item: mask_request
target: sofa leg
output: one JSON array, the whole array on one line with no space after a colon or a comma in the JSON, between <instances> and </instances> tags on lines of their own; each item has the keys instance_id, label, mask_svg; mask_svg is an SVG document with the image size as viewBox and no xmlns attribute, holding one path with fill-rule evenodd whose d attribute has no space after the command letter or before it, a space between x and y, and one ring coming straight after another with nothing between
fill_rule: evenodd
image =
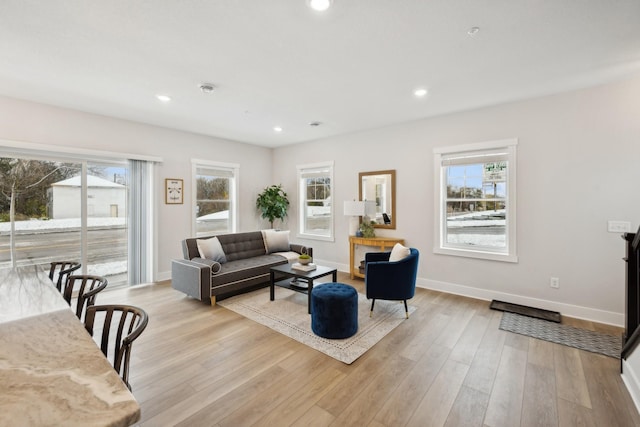
<instances>
[{"instance_id":1,"label":"sofa leg","mask_svg":"<svg viewBox=\"0 0 640 427\"><path fill-rule=\"evenodd\" d=\"M211 299L211 305L212 307L216 305L216 296L212 296Z\"/></svg>"},{"instance_id":2,"label":"sofa leg","mask_svg":"<svg viewBox=\"0 0 640 427\"><path fill-rule=\"evenodd\" d=\"M372 302L370 312L370 316L368 317L372 317L373 309L374 309L375 299L372 299Z\"/></svg>"},{"instance_id":3,"label":"sofa leg","mask_svg":"<svg viewBox=\"0 0 640 427\"><path fill-rule=\"evenodd\" d=\"M406 319L409 319L409 314L407 304L407 302L408 301L404 300L404 305L405 309Z\"/></svg>"}]
</instances>

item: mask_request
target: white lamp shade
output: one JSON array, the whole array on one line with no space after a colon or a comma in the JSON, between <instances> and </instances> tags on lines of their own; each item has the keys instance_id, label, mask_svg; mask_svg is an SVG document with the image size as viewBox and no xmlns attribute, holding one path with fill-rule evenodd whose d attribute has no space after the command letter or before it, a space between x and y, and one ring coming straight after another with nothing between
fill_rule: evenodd
<instances>
[{"instance_id":1,"label":"white lamp shade","mask_svg":"<svg viewBox=\"0 0 640 427\"><path fill-rule=\"evenodd\" d=\"M365 214L366 207L365 202L361 201L344 201L344 216L361 216Z\"/></svg>"}]
</instances>

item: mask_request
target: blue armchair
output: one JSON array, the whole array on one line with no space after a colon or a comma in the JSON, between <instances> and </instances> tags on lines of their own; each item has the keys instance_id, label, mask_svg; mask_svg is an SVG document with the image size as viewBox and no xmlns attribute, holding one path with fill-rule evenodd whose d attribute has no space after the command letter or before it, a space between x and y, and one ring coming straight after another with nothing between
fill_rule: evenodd
<instances>
[{"instance_id":1,"label":"blue armchair","mask_svg":"<svg viewBox=\"0 0 640 427\"><path fill-rule=\"evenodd\" d=\"M405 306L406 318L410 318L406 301L414 296L418 265L419 255L419 251L414 248L410 248L410 254L402 260L394 262L389 262L390 252L374 252L365 254L365 278L366 298L372 300L370 315L372 315L376 299L392 300L403 301Z\"/></svg>"}]
</instances>

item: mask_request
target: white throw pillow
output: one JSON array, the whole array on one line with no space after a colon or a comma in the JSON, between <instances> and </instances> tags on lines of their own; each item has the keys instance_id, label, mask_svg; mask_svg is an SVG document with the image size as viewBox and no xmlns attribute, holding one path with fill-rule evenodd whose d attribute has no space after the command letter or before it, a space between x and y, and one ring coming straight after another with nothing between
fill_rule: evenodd
<instances>
[{"instance_id":1,"label":"white throw pillow","mask_svg":"<svg viewBox=\"0 0 640 427\"><path fill-rule=\"evenodd\" d=\"M399 243L396 243L393 248L390 255L389 260L390 262L394 262L399 261L405 258L410 255L410 248L404 246Z\"/></svg>"},{"instance_id":2,"label":"white throw pillow","mask_svg":"<svg viewBox=\"0 0 640 427\"><path fill-rule=\"evenodd\" d=\"M278 231L270 229L268 230L262 230L263 238L265 246L266 251L268 254L276 252L285 252L290 250L289 237L290 230Z\"/></svg>"},{"instance_id":3,"label":"white throw pillow","mask_svg":"<svg viewBox=\"0 0 640 427\"><path fill-rule=\"evenodd\" d=\"M201 258L212 260L221 263L226 263L226 256L220 243L217 237L206 239L197 239L196 241L198 250Z\"/></svg>"}]
</instances>

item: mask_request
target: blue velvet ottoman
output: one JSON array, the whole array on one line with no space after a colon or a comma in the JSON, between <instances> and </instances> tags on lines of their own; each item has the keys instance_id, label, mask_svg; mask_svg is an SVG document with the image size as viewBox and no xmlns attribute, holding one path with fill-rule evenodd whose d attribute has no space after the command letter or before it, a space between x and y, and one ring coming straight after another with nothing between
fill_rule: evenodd
<instances>
[{"instance_id":1,"label":"blue velvet ottoman","mask_svg":"<svg viewBox=\"0 0 640 427\"><path fill-rule=\"evenodd\" d=\"M313 287L311 294L311 326L312 330L315 334L325 338L334 339L344 339L352 336L358 331L358 295L356 290L351 286L340 283L325 283L317 286Z\"/></svg>"}]
</instances>

